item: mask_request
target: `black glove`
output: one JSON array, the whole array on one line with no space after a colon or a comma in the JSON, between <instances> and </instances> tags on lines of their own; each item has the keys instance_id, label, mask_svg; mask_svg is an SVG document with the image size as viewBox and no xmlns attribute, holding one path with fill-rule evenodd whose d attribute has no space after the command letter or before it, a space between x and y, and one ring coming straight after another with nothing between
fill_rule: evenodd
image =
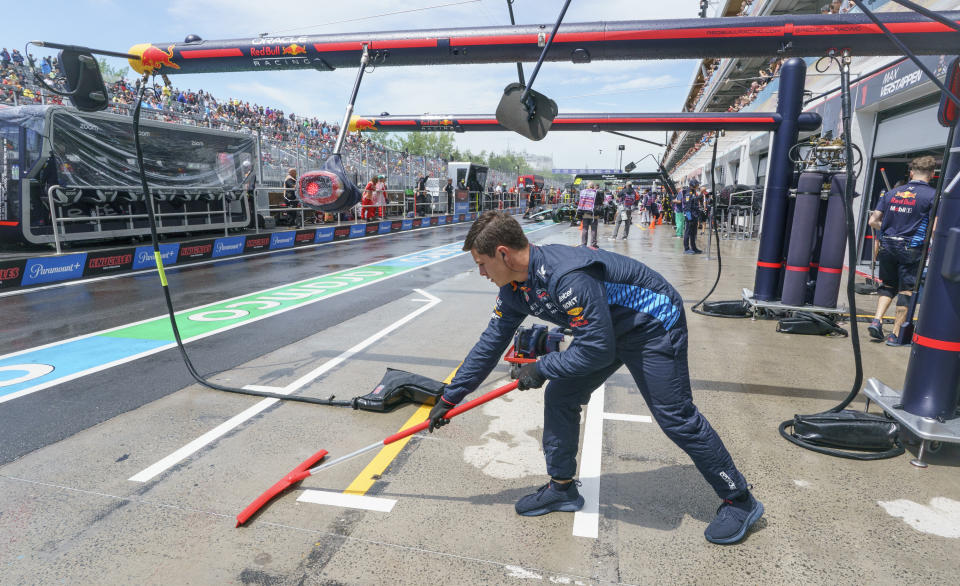
<instances>
[{"instance_id":1,"label":"black glove","mask_svg":"<svg viewBox=\"0 0 960 586\"><path fill-rule=\"evenodd\" d=\"M449 423L449 419L444 418L448 411L454 408L456 405L447 401L441 396L437 400L430 412L428 418L430 422L428 430L431 434L435 428L439 428Z\"/></svg>"},{"instance_id":2,"label":"black glove","mask_svg":"<svg viewBox=\"0 0 960 586\"><path fill-rule=\"evenodd\" d=\"M542 387L546 379L538 370L536 362L524 364L519 370L518 383L518 390L524 390Z\"/></svg>"}]
</instances>

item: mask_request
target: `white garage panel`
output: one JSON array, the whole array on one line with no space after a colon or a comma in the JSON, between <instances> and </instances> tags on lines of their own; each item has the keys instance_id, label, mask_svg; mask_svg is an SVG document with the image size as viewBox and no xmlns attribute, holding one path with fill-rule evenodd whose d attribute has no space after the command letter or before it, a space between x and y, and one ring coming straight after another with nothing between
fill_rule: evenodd
<instances>
[{"instance_id":1,"label":"white garage panel","mask_svg":"<svg viewBox=\"0 0 960 586\"><path fill-rule=\"evenodd\" d=\"M947 139L948 129L940 126L937 120L937 106L932 106L919 110L885 120L879 125L873 154L873 158L921 150L933 147L943 147Z\"/></svg>"}]
</instances>

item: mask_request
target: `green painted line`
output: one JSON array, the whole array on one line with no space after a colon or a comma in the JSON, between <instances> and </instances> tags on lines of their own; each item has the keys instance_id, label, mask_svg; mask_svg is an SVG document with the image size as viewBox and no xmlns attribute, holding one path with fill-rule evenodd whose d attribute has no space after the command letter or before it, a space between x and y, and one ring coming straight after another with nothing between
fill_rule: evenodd
<instances>
[{"instance_id":1,"label":"green painted line","mask_svg":"<svg viewBox=\"0 0 960 586\"><path fill-rule=\"evenodd\" d=\"M341 271L305 281L177 313L176 320L182 339L187 340L233 325L290 309L296 306L330 297L348 290L390 277L408 268L378 265L369 265L361 268ZM174 342L173 332L168 318L164 316L145 322L101 334L110 337L143 339Z\"/></svg>"}]
</instances>

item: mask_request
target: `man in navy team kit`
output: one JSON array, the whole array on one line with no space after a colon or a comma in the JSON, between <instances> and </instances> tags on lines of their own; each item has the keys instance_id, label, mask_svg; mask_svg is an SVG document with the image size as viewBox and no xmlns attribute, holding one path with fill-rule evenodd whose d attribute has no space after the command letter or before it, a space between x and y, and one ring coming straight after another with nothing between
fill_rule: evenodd
<instances>
[{"instance_id":1,"label":"man in navy team kit","mask_svg":"<svg viewBox=\"0 0 960 586\"><path fill-rule=\"evenodd\" d=\"M587 404L591 393L624 364L628 368L660 428L685 451L722 500L716 517L704 533L711 543L738 543L763 513L763 505L752 496L746 482L715 431L693 404L687 365L687 332L681 296L663 277L638 261L606 251L560 245L531 246L517 221L503 212L488 211L481 215L468 232L463 249L471 252L481 274L500 287L491 321L430 413L430 431L449 422L442 417L482 383L499 361L525 316L532 315L573 331L575 339L565 351L550 353L520 369L518 389L539 388L549 379L545 392L543 447L550 481L537 491L520 499L515 506L518 515L535 516L557 511L577 511L585 504L575 481L581 406Z\"/></svg>"},{"instance_id":2,"label":"man in navy team kit","mask_svg":"<svg viewBox=\"0 0 960 586\"><path fill-rule=\"evenodd\" d=\"M880 251L878 257L880 286L876 314L868 329L870 336L878 340L884 340L882 319L894 296L898 297L893 332L886 337L886 344L892 346L908 345L898 343L899 329L905 320L908 303L912 294L920 264L923 244L927 232L936 191L929 185L937 164L933 156L924 156L913 160L909 167L911 181L883 195L869 218L869 225L875 229L880 238Z\"/></svg>"}]
</instances>

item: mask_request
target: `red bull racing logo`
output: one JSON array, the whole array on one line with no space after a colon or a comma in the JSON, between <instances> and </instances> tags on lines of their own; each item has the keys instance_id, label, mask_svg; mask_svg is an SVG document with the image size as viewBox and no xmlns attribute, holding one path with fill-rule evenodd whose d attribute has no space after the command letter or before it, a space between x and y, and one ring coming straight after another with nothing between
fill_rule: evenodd
<instances>
[{"instance_id":1,"label":"red bull racing logo","mask_svg":"<svg viewBox=\"0 0 960 586\"><path fill-rule=\"evenodd\" d=\"M174 45L169 45L166 52L150 44L139 44L130 48L129 54L140 55L140 60L130 59L129 62L132 68L139 73L150 73L159 72L164 66L173 69L180 69L180 66L173 62L174 53L173 51Z\"/></svg>"},{"instance_id":2,"label":"red bull racing logo","mask_svg":"<svg viewBox=\"0 0 960 586\"><path fill-rule=\"evenodd\" d=\"M307 52L305 46L294 43L283 48L283 54L286 55L296 56L300 54L304 54Z\"/></svg>"},{"instance_id":3,"label":"red bull racing logo","mask_svg":"<svg viewBox=\"0 0 960 586\"><path fill-rule=\"evenodd\" d=\"M376 131L377 129L375 123L371 120L365 118L361 118L357 116L353 116L350 120L348 130L352 132L361 131Z\"/></svg>"}]
</instances>

